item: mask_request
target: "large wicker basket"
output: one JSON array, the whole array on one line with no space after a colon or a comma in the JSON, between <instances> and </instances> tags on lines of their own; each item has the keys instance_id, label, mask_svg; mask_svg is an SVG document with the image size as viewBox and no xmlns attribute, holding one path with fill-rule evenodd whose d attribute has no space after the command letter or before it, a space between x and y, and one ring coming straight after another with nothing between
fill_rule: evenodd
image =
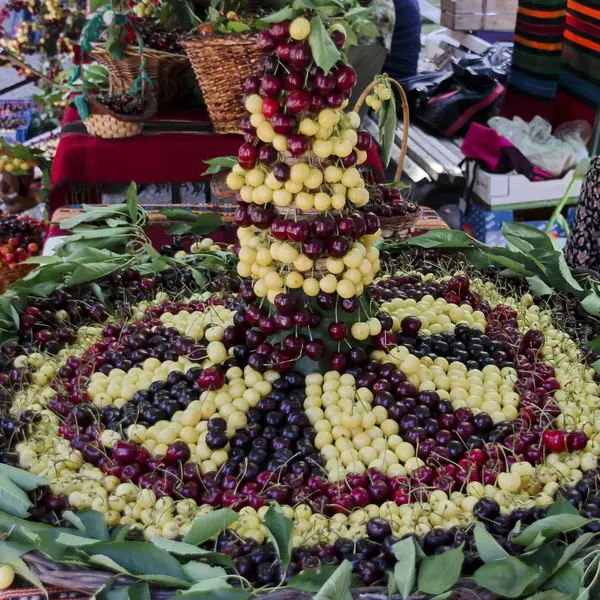
<instances>
[{"instance_id":1,"label":"large wicker basket","mask_svg":"<svg viewBox=\"0 0 600 600\"><path fill-rule=\"evenodd\" d=\"M141 134L144 122L152 117L156 113L157 105L155 98L151 93L146 96L146 107L143 113L136 115L122 115L114 112L93 97L88 98L89 114L85 120L84 124L89 134L106 139L119 139L133 137Z\"/></svg>"},{"instance_id":2,"label":"large wicker basket","mask_svg":"<svg viewBox=\"0 0 600 600\"><path fill-rule=\"evenodd\" d=\"M145 71L152 83L152 92L157 100L158 106L165 107L175 104L183 98L188 92L185 79L185 75L190 66L187 56L152 49L144 48L141 56L136 46L128 46L123 52L123 59L119 60L106 50L103 44L97 43L93 45L92 57L109 70L110 93L114 94L127 91L131 89L140 73L141 61L145 59Z\"/></svg>"},{"instance_id":3,"label":"large wicker basket","mask_svg":"<svg viewBox=\"0 0 600 600\"><path fill-rule=\"evenodd\" d=\"M191 38L182 43L188 56L203 94L215 131L220 134L241 133L239 122L246 114L243 102L243 83L248 73L256 72L261 58L261 53L256 44L255 34L232 34L230 35L213 35Z\"/></svg>"}]
</instances>

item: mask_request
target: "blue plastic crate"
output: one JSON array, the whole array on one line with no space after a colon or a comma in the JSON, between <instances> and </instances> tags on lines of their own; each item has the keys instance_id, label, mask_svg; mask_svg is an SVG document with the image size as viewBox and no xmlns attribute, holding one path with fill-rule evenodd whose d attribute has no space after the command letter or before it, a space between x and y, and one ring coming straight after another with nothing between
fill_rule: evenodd
<instances>
[{"instance_id":1,"label":"blue plastic crate","mask_svg":"<svg viewBox=\"0 0 600 600\"><path fill-rule=\"evenodd\" d=\"M503 247L507 247L507 240L501 235L501 230L503 222L511 222L515 221L515 211L508 210L500 211L495 211L487 210L476 204L470 204L468 213L461 212L461 228L478 240L489 245ZM552 228L550 234L556 241L558 248L566 242L566 235L564 230L558 223L554 223ZM547 221L519 221L519 222L533 226L541 230L545 228ZM567 214L567 222L570 227L575 217L576 207L569 207Z\"/></svg>"}]
</instances>

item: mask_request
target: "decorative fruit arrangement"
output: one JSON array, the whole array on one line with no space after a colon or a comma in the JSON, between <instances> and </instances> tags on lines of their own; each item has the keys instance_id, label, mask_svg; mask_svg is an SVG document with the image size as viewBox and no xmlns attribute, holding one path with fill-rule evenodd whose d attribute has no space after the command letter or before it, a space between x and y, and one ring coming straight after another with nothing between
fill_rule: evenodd
<instances>
[{"instance_id":1,"label":"decorative fruit arrangement","mask_svg":"<svg viewBox=\"0 0 600 600\"><path fill-rule=\"evenodd\" d=\"M380 217L386 218L395 217L403 217L407 215L413 215L419 211L418 205L402 198L400 189L386 186L385 184L379 184L371 191L371 202L364 207L362 211L372 213Z\"/></svg>"},{"instance_id":2,"label":"decorative fruit arrangement","mask_svg":"<svg viewBox=\"0 0 600 600\"><path fill-rule=\"evenodd\" d=\"M180 39L184 32L181 28L168 29L162 25L150 20L139 20L136 24L137 30L145 46L152 49L178 54L182 54L183 50L180 44ZM135 12L137 7L134 7Z\"/></svg>"},{"instance_id":3,"label":"decorative fruit arrangement","mask_svg":"<svg viewBox=\"0 0 600 600\"><path fill-rule=\"evenodd\" d=\"M0 488L13 493L0 495L0 507L11 515L57 526L57 535L43 528L35 545L53 560L122 568L156 583L241 600L284 584L319 592L318 599L345 597L354 575L364 585L384 584L406 598L416 586L421 597L443 596L463 578L506 598L528 597L547 586L564 590L558 600L576 600L586 589L593 598L599 558L593 539L599 528L598 416L600 386L578 343L528 291L516 292L429 251L390 262L375 244L379 236L378 215L362 211L370 199L356 166L372 142L359 128L358 116L341 112L354 80L353 70L341 62L315 69L307 38L322 30L333 47L343 47L343 31L300 17L272 25L257 38L265 54L262 77L248 80L246 141L227 183L240 192L238 270L242 283L223 271L212 283L228 292L204 292L210 264L229 264L211 240L175 240L176 249L160 254L150 249L139 231L144 214L130 197L125 207L111 207L113 236L133 252L110 253L114 239L102 240L103 247L80 248L39 269L32 280L40 297L18 304L19 334L2 345L1 395L8 410L1 420ZM88 211L68 224L91 241L107 234ZM150 549L155 553L152 574L134 559ZM45 287L52 276L70 273L64 284ZM379 275L382 260L394 270Z\"/></svg>"}]
</instances>

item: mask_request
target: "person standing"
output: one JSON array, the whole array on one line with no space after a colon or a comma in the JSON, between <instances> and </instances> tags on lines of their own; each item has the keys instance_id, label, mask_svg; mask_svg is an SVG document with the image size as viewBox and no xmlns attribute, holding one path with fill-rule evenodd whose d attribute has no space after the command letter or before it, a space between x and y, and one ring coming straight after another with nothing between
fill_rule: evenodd
<instances>
[{"instance_id":1,"label":"person standing","mask_svg":"<svg viewBox=\"0 0 600 600\"><path fill-rule=\"evenodd\" d=\"M383 66L383 71L398 81L417 74L418 61L420 49L421 18L418 0L394 0L396 17L390 52Z\"/></svg>"}]
</instances>

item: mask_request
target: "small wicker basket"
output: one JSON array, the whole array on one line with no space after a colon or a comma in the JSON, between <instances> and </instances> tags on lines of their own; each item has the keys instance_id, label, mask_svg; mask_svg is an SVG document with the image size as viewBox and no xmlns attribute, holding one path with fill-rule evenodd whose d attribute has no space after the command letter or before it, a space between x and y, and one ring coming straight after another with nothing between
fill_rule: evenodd
<instances>
[{"instance_id":1,"label":"small wicker basket","mask_svg":"<svg viewBox=\"0 0 600 600\"><path fill-rule=\"evenodd\" d=\"M116 58L100 43L92 44L92 57L99 63L107 68L109 72L109 79L110 93L115 94L131 90L140 72L142 59L145 60L145 71L152 83L152 91L160 107L167 107L176 103L186 96L188 91L184 77L190 66L187 56L146 48L140 54L136 46L129 46L124 49L122 61Z\"/></svg>"},{"instance_id":2,"label":"small wicker basket","mask_svg":"<svg viewBox=\"0 0 600 600\"><path fill-rule=\"evenodd\" d=\"M379 217L382 236L386 238L391 238L402 240L411 236L412 228L419 219L422 211L420 208L415 212L400 216L386 217ZM397 168L395 173L394 182L399 182L403 171L403 166L406 155L408 142L409 118L409 107L406 95L401 85L393 79L388 79L396 88L398 92L402 103L403 119L404 124L400 155ZM367 96L381 81L377 78L365 89L359 98L353 110L358 113Z\"/></svg>"},{"instance_id":3,"label":"small wicker basket","mask_svg":"<svg viewBox=\"0 0 600 600\"><path fill-rule=\"evenodd\" d=\"M152 94L145 95L146 107L143 113L136 115L123 115L116 113L93 97L88 98L89 114L84 123L87 131L91 135L106 139L119 139L133 137L141 134L143 127L144 121L148 120L156 113L157 105L155 98Z\"/></svg>"},{"instance_id":4,"label":"small wicker basket","mask_svg":"<svg viewBox=\"0 0 600 600\"><path fill-rule=\"evenodd\" d=\"M182 43L190 61L203 94L215 131L220 134L242 133L239 127L239 121L247 114L242 100L244 92L243 84L247 74L256 72L261 58L261 53L256 44L256 36L252 34L233 34L229 35L213 35L191 38Z\"/></svg>"}]
</instances>

